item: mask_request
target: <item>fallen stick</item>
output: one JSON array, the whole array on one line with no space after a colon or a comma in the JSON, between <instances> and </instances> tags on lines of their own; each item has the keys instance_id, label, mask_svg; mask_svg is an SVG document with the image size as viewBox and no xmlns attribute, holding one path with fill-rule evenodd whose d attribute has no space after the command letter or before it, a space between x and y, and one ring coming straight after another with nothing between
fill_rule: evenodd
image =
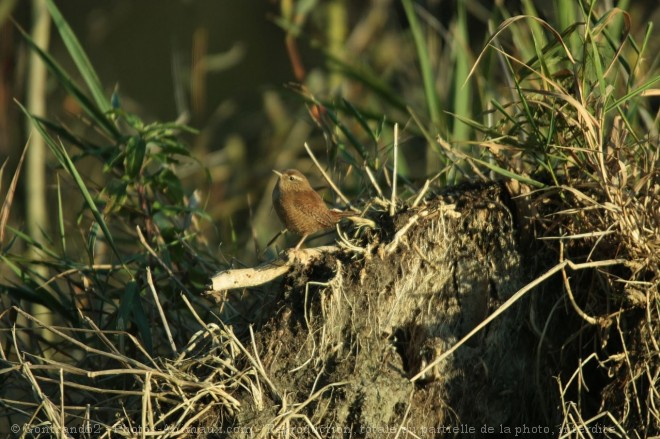
<instances>
[{"instance_id":1,"label":"fallen stick","mask_svg":"<svg viewBox=\"0 0 660 439\"><path fill-rule=\"evenodd\" d=\"M273 261L268 262L256 267L237 269L231 269L220 272L212 277L210 285L205 294L209 295L226 290L252 287L264 284L271 281L288 272L294 264L308 265L313 260L324 254L335 253L341 249L336 246L320 246L322 247L294 250L289 250L285 255L286 260L281 258Z\"/></svg>"}]
</instances>

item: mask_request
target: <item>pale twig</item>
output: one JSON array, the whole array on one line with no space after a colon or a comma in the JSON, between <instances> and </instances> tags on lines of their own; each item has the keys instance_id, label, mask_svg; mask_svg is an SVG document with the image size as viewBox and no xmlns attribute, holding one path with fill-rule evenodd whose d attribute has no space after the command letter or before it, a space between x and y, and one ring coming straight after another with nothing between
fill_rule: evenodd
<instances>
[{"instance_id":1,"label":"pale twig","mask_svg":"<svg viewBox=\"0 0 660 439\"><path fill-rule=\"evenodd\" d=\"M328 390L335 387L339 387L347 385L351 383L350 381L339 382L331 383L325 386L312 395L303 402L299 404L288 412L283 413L273 420L274 430L278 428L283 424L287 422L295 415L311 403L322 395Z\"/></svg>"},{"instance_id":2,"label":"pale twig","mask_svg":"<svg viewBox=\"0 0 660 439\"><path fill-rule=\"evenodd\" d=\"M163 324L166 335L171 347L173 354L178 354L176 346L174 341L164 312L154 285L150 267L146 267L147 282L153 295L156 306Z\"/></svg>"},{"instance_id":3,"label":"pale twig","mask_svg":"<svg viewBox=\"0 0 660 439\"><path fill-rule=\"evenodd\" d=\"M45 325L42 321L26 312L20 308L13 306L10 308L26 319L36 324L40 327L44 328L79 348L86 353L107 357L122 363L126 363L141 369L150 370L151 368L138 360L132 358L101 351L101 350L88 346L76 338L70 336L53 326ZM140 350L152 363L156 367L158 367L152 358L148 354L147 352ZM136 348L141 349L141 345L136 342ZM66 328L75 332L87 332L85 331L75 331L74 329ZM115 333L119 333L124 334L120 330ZM21 351L17 345L17 352ZM129 339L134 340L132 336Z\"/></svg>"},{"instance_id":4,"label":"pale twig","mask_svg":"<svg viewBox=\"0 0 660 439\"><path fill-rule=\"evenodd\" d=\"M136 230L140 241L148 252L154 257L165 270L168 274L186 293L191 294L189 290L185 286L172 271L167 265L149 245L146 240L139 226L136 226Z\"/></svg>"},{"instance_id":5,"label":"pale twig","mask_svg":"<svg viewBox=\"0 0 660 439\"><path fill-rule=\"evenodd\" d=\"M412 207L417 207L417 206L422 200L424 196L425 196L429 189L431 184L443 174L438 172L435 176L430 179L427 179L422 189L418 194L414 202Z\"/></svg>"},{"instance_id":6,"label":"pale twig","mask_svg":"<svg viewBox=\"0 0 660 439\"><path fill-rule=\"evenodd\" d=\"M427 179L422 189L418 194L414 202L413 203L412 207L417 207L420 202L428 190L430 186L431 180Z\"/></svg>"},{"instance_id":7,"label":"pale twig","mask_svg":"<svg viewBox=\"0 0 660 439\"><path fill-rule=\"evenodd\" d=\"M553 267L544 274L528 284L518 291L495 311L449 349L445 351L413 377L410 381L414 382L421 378L431 369L436 366L447 358L457 349L501 314L528 292L549 278L556 273L561 271L567 266L575 271L587 268L591 268L623 264L628 261L621 259L608 260L595 262L576 264L569 260L565 260Z\"/></svg>"},{"instance_id":8,"label":"pale twig","mask_svg":"<svg viewBox=\"0 0 660 439\"><path fill-rule=\"evenodd\" d=\"M394 216L396 208L396 204L397 198L396 194L397 190L397 184L398 162L398 123L395 123L394 128L394 134L393 157L393 162L392 185L392 189L390 211L390 216Z\"/></svg>"},{"instance_id":9,"label":"pale twig","mask_svg":"<svg viewBox=\"0 0 660 439\"><path fill-rule=\"evenodd\" d=\"M575 312L584 320L591 325L595 325L599 323L599 320L589 315L581 309L581 307L576 303L565 268L561 270L563 281L569 301L571 304ZM563 260L564 256L564 243L560 241L560 260Z\"/></svg>"},{"instance_id":10,"label":"pale twig","mask_svg":"<svg viewBox=\"0 0 660 439\"><path fill-rule=\"evenodd\" d=\"M206 324L201 318L198 314L193 307L191 303L188 299L185 294L181 293L180 296L181 298L184 302L195 319L202 328L206 328Z\"/></svg>"},{"instance_id":11,"label":"pale twig","mask_svg":"<svg viewBox=\"0 0 660 439\"><path fill-rule=\"evenodd\" d=\"M393 253L396 249L400 241L410 228L421 218L427 217L429 214L429 210L424 210L410 217L405 225L399 229L390 243L386 246L385 250L387 254Z\"/></svg>"},{"instance_id":12,"label":"pale twig","mask_svg":"<svg viewBox=\"0 0 660 439\"><path fill-rule=\"evenodd\" d=\"M206 293L210 295L216 296L215 292L223 292L227 290L253 287L264 284L273 280L284 274L290 270L291 266L284 264L280 265L276 265L271 262L269 262L260 266L252 268L236 269L231 269L218 273L211 278L211 283Z\"/></svg>"},{"instance_id":13,"label":"pale twig","mask_svg":"<svg viewBox=\"0 0 660 439\"><path fill-rule=\"evenodd\" d=\"M402 431L406 430L407 432L407 428L403 426L409 414L412 403L412 398L414 394L414 390L412 390L409 396L409 398L407 406L400 424L394 439L398 439Z\"/></svg>"},{"instance_id":14,"label":"pale twig","mask_svg":"<svg viewBox=\"0 0 660 439\"><path fill-rule=\"evenodd\" d=\"M95 265L80 267L69 269L57 274L46 281L41 287L48 285L53 282L57 280L65 277L71 274L79 272L84 273L85 271L108 270L115 270L122 267L118 265L108 264L99 264Z\"/></svg>"},{"instance_id":15,"label":"pale twig","mask_svg":"<svg viewBox=\"0 0 660 439\"><path fill-rule=\"evenodd\" d=\"M231 328L226 326L221 320L220 323L227 337L233 342L233 346L236 346L245 356L258 376L260 376L268 385L272 395L278 404L283 401L282 395L266 373L261 363L261 361L254 358L247 349L236 336ZM253 347L256 355L256 347L253 343ZM250 327L251 335L254 336Z\"/></svg>"},{"instance_id":16,"label":"pale twig","mask_svg":"<svg viewBox=\"0 0 660 439\"><path fill-rule=\"evenodd\" d=\"M380 198L385 198L383 194L382 190L375 179L369 166L365 166L365 170L372 184Z\"/></svg>"},{"instance_id":17,"label":"pale twig","mask_svg":"<svg viewBox=\"0 0 660 439\"><path fill-rule=\"evenodd\" d=\"M339 189L323 169L311 150L311 149L305 141L304 146L310 157L319 170L326 181L337 195L341 198L342 201L352 209L351 203L348 199Z\"/></svg>"}]
</instances>

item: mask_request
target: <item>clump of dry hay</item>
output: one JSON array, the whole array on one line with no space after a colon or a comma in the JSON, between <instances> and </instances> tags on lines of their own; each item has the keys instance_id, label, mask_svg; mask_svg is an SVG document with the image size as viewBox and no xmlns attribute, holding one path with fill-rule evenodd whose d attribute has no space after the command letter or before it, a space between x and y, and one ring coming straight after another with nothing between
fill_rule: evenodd
<instances>
[{"instance_id":1,"label":"clump of dry hay","mask_svg":"<svg viewBox=\"0 0 660 439\"><path fill-rule=\"evenodd\" d=\"M591 425L611 425L623 435L643 437L660 433L660 393L660 306L660 184L660 149L648 137L632 148L622 142L626 135L615 128L607 150L603 155L595 147L593 151L575 153L580 171L568 174L565 184L553 187L535 197L535 209L541 214L535 223L538 236L545 240L545 248L560 262L571 260L595 265L604 259L617 260L618 264L570 274L562 270L561 278L543 288L548 295L536 308L536 314L546 316L544 332L539 342L547 344L549 353L557 358L557 380L560 391L563 427L576 430ZM551 329L559 320L563 327L558 330Z\"/></svg>"},{"instance_id":2,"label":"clump of dry hay","mask_svg":"<svg viewBox=\"0 0 660 439\"><path fill-rule=\"evenodd\" d=\"M186 437L196 429L216 429L240 410L241 404L233 395L240 386L250 381L242 376L233 364L242 347L231 333L212 323L195 335L182 353L174 361L151 358L138 340L129 334L112 331L102 331L88 318L89 330L47 326L21 309L13 308L19 318L24 318L34 324L34 329L49 333L54 344L62 349L54 356L36 355L24 343L26 330L13 330L13 347L19 354L17 361L9 362L3 349L4 366L0 371L2 378L2 402L7 413L2 429L24 437L140 437L157 431L165 437ZM116 346L119 338L138 353L135 359L122 354ZM105 349L92 347L99 340ZM65 355L66 350L74 353L72 357Z\"/></svg>"}]
</instances>

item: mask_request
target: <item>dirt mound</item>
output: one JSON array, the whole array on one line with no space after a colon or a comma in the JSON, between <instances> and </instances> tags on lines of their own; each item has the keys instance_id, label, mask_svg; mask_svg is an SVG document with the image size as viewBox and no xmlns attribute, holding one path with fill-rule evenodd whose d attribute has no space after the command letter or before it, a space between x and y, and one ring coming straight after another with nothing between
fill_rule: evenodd
<instances>
[{"instance_id":1,"label":"dirt mound","mask_svg":"<svg viewBox=\"0 0 660 439\"><path fill-rule=\"evenodd\" d=\"M376 219L380 231L366 234L362 247L323 256L308 266L298 266L282 280L281 291L266 308L274 311L266 324L255 334L260 360L272 383L271 401L292 409L284 416L267 415L255 404L252 410L242 410L237 422L257 429L325 429L327 433L349 432L358 438L405 430L423 437L440 433L458 432L478 434L485 428L515 427L541 418L531 402L535 392L533 375L534 351L522 314L523 300L470 339L444 361L424 370L437 357L458 342L527 282L516 242L516 227L504 186L496 183L452 190L419 207L407 209L392 220L384 213Z\"/></svg>"}]
</instances>

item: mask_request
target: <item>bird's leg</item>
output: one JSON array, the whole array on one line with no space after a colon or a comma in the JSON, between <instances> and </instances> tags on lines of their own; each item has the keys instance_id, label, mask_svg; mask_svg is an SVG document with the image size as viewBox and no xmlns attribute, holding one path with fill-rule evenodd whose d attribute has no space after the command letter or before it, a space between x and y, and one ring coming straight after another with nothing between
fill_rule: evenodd
<instances>
[{"instance_id":1,"label":"bird's leg","mask_svg":"<svg viewBox=\"0 0 660 439\"><path fill-rule=\"evenodd\" d=\"M302 238L298 243L294 249L295 251L299 250L300 247L304 242L309 235L310 234L304 234Z\"/></svg>"}]
</instances>

